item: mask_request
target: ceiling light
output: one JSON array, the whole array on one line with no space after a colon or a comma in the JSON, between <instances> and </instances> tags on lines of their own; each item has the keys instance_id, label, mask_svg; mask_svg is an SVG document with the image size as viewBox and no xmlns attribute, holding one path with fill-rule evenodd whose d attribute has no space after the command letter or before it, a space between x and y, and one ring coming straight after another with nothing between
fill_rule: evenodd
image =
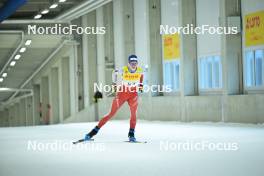
<instances>
[{"instance_id":1,"label":"ceiling light","mask_svg":"<svg viewBox=\"0 0 264 176\"><path fill-rule=\"evenodd\" d=\"M43 16L40 14L38 14L34 16L34 19L39 19Z\"/></svg>"},{"instance_id":2,"label":"ceiling light","mask_svg":"<svg viewBox=\"0 0 264 176\"><path fill-rule=\"evenodd\" d=\"M3 77L7 77L7 73L3 73L2 76Z\"/></svg>"},{"instance_id":3,"label":"ceiling light","mask_svg":"<svg viewBox=\"0 0 264 176\"><path fill-rule=\"evenodd\" d=\"M53 4L48 8L53 9L55 8L59 5L57 3Z\"/></svg>"},{"instance_id":4,"label":"ceiling light","mask_svg":"<svg viewBox=\"0 0 264 176\"><path fill-rule=\"evenodd\" d=\"M21 56L22 55L17 54L14 59L17 60L19 60Z\"/></svg>"},{"instance_id":5,"label":"ceiling light","mask_svg":"<svg viewBox=\"0 0 264 176\"><path fill-rule=\"evenodd\" d=\"M11 88L7 88L3 87L4 88L0 88L0 91L12 91L12 89Z\"/></svg>"},{"instance_id":6,"label":"ceiling light","mask_svg":"<svg viewBox=\"0 0 264 176\"><path fill-rule=\"evenodd\" d=\"M12 61L10 64L10 66L15 66L16 62L17 61Z\"/></svg>"},{"instance_id":7,"label":"ceiling light","mask_svg":"<svg viewBox=\"0 0 264 176\"><path fill-rule=\"evenodd\" d=\"M66 2L66 0L59 0L59 2Z\"/></svg>"},{"instance_id":8,"label":"ceiling light","mask_svg":"<svg viewBox=\"0 0 264 176\"><path fill-rule=\"evenodd\" d=\"M26 48L24 47L20 49L20 53L22 53L26 51Z\"/></svg>"},{"instance_id":9,"label":"ceiling light","mask_svg":"<svg viewBox=\"0 0 264 176\"><path fill-rule=\"evenodd\" d=\"M3 82L4 79L2 78L0 78L0 82Z\"/></svg>"},{"instance_id":10,"label":"ceiling light","mask_svg":"<svg viewBox=\"0 0 264 176\"><path fill-rule=\"evenodd\" d=\"M49 13L49 10L47 9L45 9L41 11L41 14L45 14Z\"/></svg>"},{"instance_id":11,"label":"ceiling light","mask_svg":"<svg viewBox=\"0 0 264 176\"><path fill-rule=\"evenodd\" d=\"M28 46L30 45L32 41L29 39L30 40L26 40L25 45Z\"/></svg>"}]
</instances>

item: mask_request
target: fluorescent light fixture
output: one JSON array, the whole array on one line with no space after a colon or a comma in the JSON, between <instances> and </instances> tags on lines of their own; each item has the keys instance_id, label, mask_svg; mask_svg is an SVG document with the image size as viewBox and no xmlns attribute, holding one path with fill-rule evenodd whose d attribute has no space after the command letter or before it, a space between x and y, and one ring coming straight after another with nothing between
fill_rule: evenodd
<instances>
[{"instance_id":1,"label":"fluorescent light fixture","mask_svg":"<svg viewBox=\"0 0 264 176\"><path fill-rule=\"evenodd\" d=\"M10 66L15 66L16 62L17 61L12 61L10 64Z\"/></svg>"},{"instance_id":2,"label":"fluorescent light fixture","mask_svg":"<svg viewBox=\"0 0 264 176\"><path fill-rule=\"evenodd\" d=\"M52 9L56 8L58 5L59 4L55 3L53 4L48 8Z\"/></svg>"},{"instance_id":3,"label":"fluorescent light fixture","mask_svg":"<svg viewBox=\"0 0 264 176\"><path fill-rule=\"evenodd\" d=\"M23 46L20 50L20 53L24 53L26 50L25 46L24 48Z\"/></svg>"},{"instance_id":4,"label":"fluorescent light fixture","mask_svg":"<svg viewBox=\"0 0 264 176\"><path fill-rule=\"evenodd\" d=\"M7 73L4 73L3 72L2 77L6 78L4 77L7 77Z\"/></svg>"},{"instance_id":5,"label":"fluorescent light fixture","mask_svg":"<svg viewBox=\"0 0 264 176\"><path fill-rule=\"evenodd\" d=\"M39 19L43 16L40 14L38 14L34 16L34 19Z\"/></svg>"},{"instance_id":6,"label":"fluorescent light fixture","mask_svg":"<svg viewBox=\"0 0 264 176\"><path fill-rule=\"evenodd\" d=\"M17 54L14 59L17 60L19 60L21 56L22 55Z\"/></svg>"},{"instance_id":7,"label":"fluorescent light fixture","mask_svg":"<svg viewBox=\"0 0 264 176\"><path fill-rule=\"evenodd\" d=\"M4 88L0 88L0 91L12 91L12 89L11 88L7 88L3 87Z\"/></svg>"},{"instance_id":8,"label":"fluorescent light fixture","mask_svg":"<svg viewBox=\"0 0 264 176\"><path fill-rule=\"evenodd\" d=\"M29 39L30 40L26 40L25 45L28 46L30 45L32 41Z\"/></svg>"},{"instance_id":9,"label":"fluorescent light fixture","mask_svg":"<svg viewBox=\"0 0 264 176\"><path fill-rule=\"evenodd\" d=\"M0 82L3 82L5 80L2 78L0 78Z\"/></svg>"},{"instance_id":10,"label":"fluorescent light fixture","mask_svg":"<svg viewBox=\"0 0 264 176\"><path fill-rule=\"evenodd\" d=\"M59 0L60 3L65 2L67 1L65 0Z\"/></svg>"},{"instance_id":11,"label":"fluorescent light fixture","mask_svg":"<svg viewBox=\"0 0 264 176\"><path fill-rule=\"evenodd\" d=\"M45 9L41 11L41 14L45 14L49 13L49 10L47 9Z\"/></svg>"}]
</instances>

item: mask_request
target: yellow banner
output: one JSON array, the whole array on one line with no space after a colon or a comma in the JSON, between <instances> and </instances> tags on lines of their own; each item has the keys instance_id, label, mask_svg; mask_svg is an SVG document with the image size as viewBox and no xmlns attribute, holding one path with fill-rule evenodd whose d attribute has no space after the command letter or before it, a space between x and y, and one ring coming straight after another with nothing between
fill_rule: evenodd
<instances>
[{"instance_id":1,"label":"yellow banner","mask_svg":"<svg viewBox=\"0 0 264 176\"><path fill-rule=\"evenodd\" d=\"M247 47L252 46L260 45L264 45L264 11L257 11L259 12L252 13L245 16L245 22L244 20L245 28L245 44Z\"/></svg>"},{"instance_id":2,"label":"yellow banner","mask_svg":"<svg viewBox=\"0 0 264 176\"><path fill-rule=\"evenodd\" d=\"M164 51L163 56L164 54L164 60L168 60L179 59L180 57L180 37L178 33L170 35L163 35L163 47Z\"/></svg>"}]
</instances>

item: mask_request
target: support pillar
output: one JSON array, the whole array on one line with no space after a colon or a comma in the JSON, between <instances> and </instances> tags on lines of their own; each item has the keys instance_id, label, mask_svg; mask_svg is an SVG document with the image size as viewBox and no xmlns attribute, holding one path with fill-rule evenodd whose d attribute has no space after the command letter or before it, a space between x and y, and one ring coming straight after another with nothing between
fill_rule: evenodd
<instances>
[{"instance_id":1,"label":"support pillar","mask_svg":"<svg viewBox=\"0 0 264 176\"><path fill-rule=\"evenodd\" d=\"M42 109L41 107L42 111L42 124L49 124L50 119L49 118L49 81L48 76L45 76L41 78L41 95Z\"/></svg>"},{"instance_id":2,"label":"support pillar","mask_svg":"<svg viewBox=\"0 0 264 176\"><path fill-rule=\"evenodd\" d=\"M39 125L40 123L40 85L35 84L34 86L33 84L33 95L34 93L33 100L33 125Z\"/></svg>"},{"instance_id":3,"label":"support pillar","mask_svg":"<svg viewBox=\"0 0 264 176\"><path fill-rule=\"evenodd\" d=\"M50 102L51 108L51 124L56 124L60 122L59 115L60 117L59 97L59 85L58 72L58 68L56 67L52 68L51 67L50 80L50 96L51 104Z\"/></svg>"}]
</instances>

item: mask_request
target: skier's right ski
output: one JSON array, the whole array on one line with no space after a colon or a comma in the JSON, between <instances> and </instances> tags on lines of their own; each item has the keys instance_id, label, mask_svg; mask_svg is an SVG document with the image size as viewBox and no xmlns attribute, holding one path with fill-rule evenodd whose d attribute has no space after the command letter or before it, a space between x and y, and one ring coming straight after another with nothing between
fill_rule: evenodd
<instances>
[{"instance_id":1,"label":"skier's right ski","mask_svg":"<svg viewBox=\"0 0 264 176\"><path fill-rule=\"evenodd\" d=\"M125 141L123 142L134 143L147 143L147 141L131 141L127 140L129 141Z\"/></svg>"}]
</instances>

